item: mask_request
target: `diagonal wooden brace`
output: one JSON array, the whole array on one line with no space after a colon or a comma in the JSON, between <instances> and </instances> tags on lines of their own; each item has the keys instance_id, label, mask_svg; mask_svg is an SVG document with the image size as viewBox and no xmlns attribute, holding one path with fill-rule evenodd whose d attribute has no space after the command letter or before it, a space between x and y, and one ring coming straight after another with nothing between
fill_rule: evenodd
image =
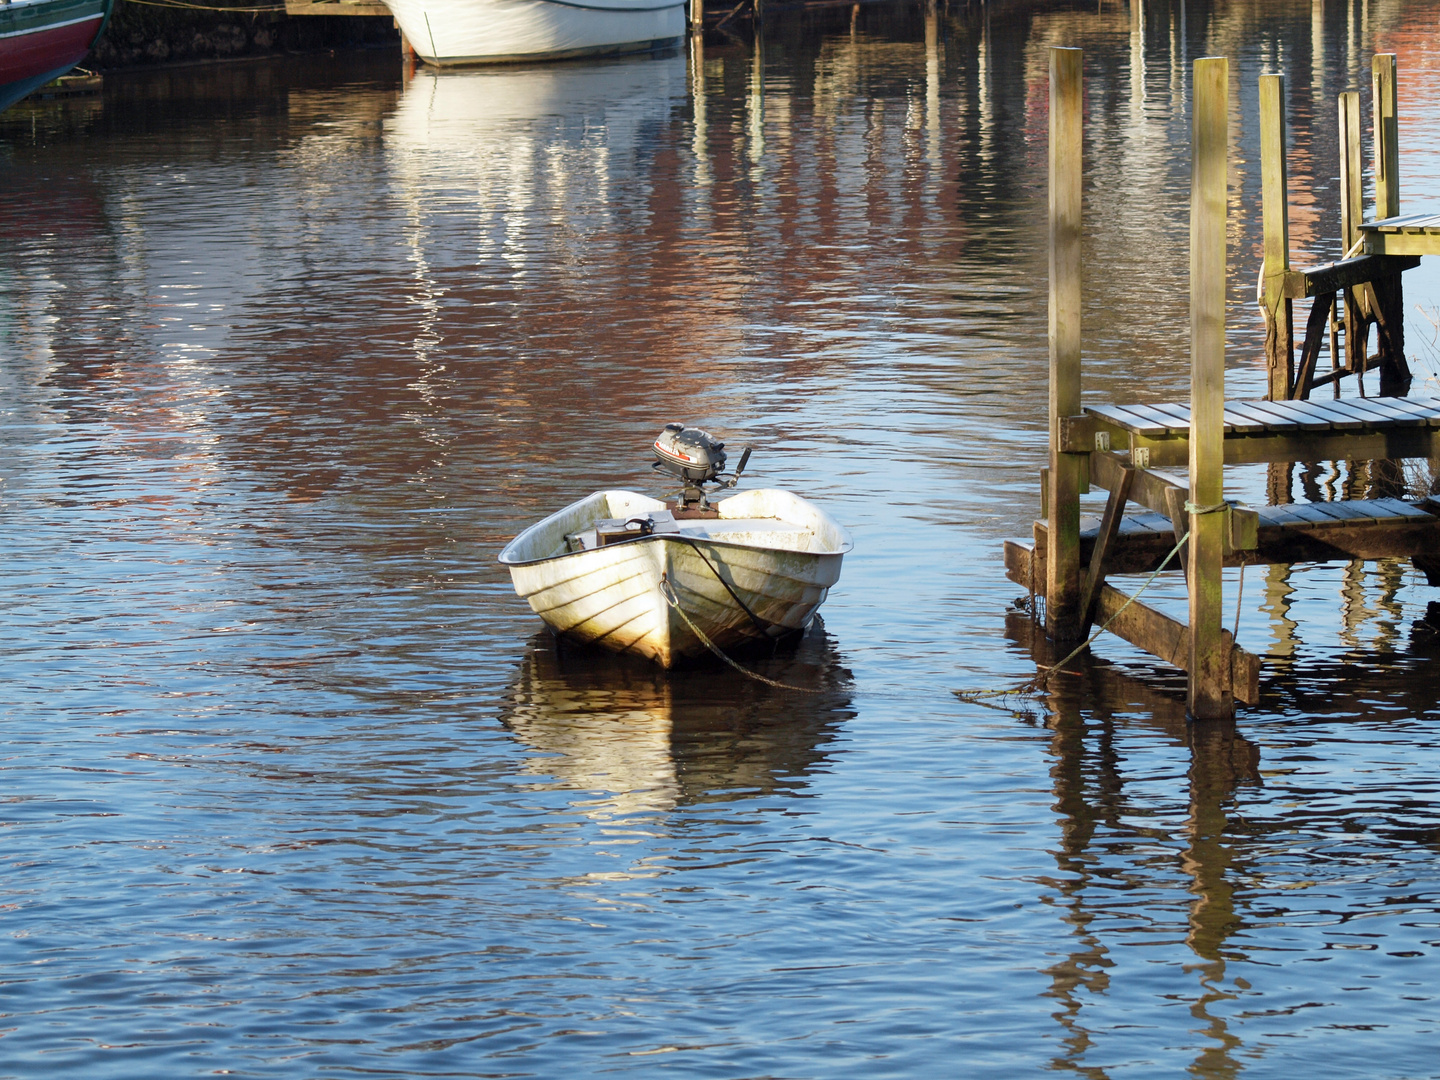
<instances>
[{"instance_id":1,"label":"diagonal wooden brace","mask_svg":"<svg viewBox=\"0 0 1440 1080\"><path fill-rule=\"evenodd\" d=\"M1307 400L1311 391L1317 363L1336 296L1333 291L1315 296L1307 322L1306 333L1301 353L1295 384L1290 395L1292 400Z\"/></svg>"},{"instance_id":2,"label":"diagonal wooden brace","mask_svg":"<svg viewBox=\"0 0 1440 1080\"><path fill-rule=\"evenodd\" d=\"M1093 620L1094 601L1104 580L1104 564L1110 548L1118 532L1136 472L1135 467L1127 463L1121 463L1118 480L1111 486L1099 532L1093 548L1082 589L1079 606L1082 635L1087 632Z\"/></svg>"}]
</instances>

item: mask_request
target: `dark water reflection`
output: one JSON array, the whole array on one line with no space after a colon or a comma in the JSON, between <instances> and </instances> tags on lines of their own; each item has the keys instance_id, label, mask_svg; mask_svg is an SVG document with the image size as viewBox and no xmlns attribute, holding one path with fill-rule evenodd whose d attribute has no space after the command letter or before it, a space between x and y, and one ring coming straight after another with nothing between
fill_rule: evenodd
<instances>
[{"instance_id":1,"label":"dark water reflection","mask_svg":"<svg viewBox=\"0 0 1440 1080\"><path fill-rule=\"evenodd\" d=\"M1239 640L1267 656L1264 705L1224 728L1186 726L1173 679L1115 643L1046 701L992 709L959 701L952 691L1007 686L1033 673L1029 626L1000 570L999 538L1029 531L1045 419L1045 48L1073 43L1088 50L1087 393L1149 401L1184 396L1188 63L1226 52L1235 70L1230 385L1259 391L1257 74L1286 71L1297 262L1337 253L1334 95L1365 78L1374 50L1400 53L1403 200L1440 203L1440 5L1379 0L1174 3L874 6L776 18L760 42L717 35L703 49L622 62L407 76L382 52L115 75L103 98L18 108L0 117L0 618L4 871L0 895L0 1075L538 1075L679 1072L694 1076L1165 1075L1434 1075L1435 954L1440 947L1434 593L1406 562L1250 571L1240 607ZM672 675L554 649L493 561L502 542L555 506L602 486L651 488L645 446L674 417L758 446L750 475L820 500L857 538L819 633L765 670L820 693L782 693L707 667ZM1434 270L1411 274L1407 337L1422 379L1436 375ZM1365 467L1315 462L1295 471L1296 496L1322 496L1373 481ZM1235 494L1264 498L1264 471L1238 472Z\"/></svg>"}]
</instances>

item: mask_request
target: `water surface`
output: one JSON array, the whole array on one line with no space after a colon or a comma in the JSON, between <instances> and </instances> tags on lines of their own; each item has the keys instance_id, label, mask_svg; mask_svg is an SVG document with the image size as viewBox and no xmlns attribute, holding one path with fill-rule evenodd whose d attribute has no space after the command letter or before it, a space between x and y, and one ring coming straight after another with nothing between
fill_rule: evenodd
<instances>
[{"instance_id":1,"label":"water surface","mask_svg":"<svg viewBox=\"0 0 1440 1080\"><path fill-rule=\"evenodd\" d=\"M1262 704L1230 726L1187 727L1175 677L1114 640L1046 701L967 705L953 691L1009 686L1033 674L1030 624L1001 568L1000 539L1030 531L1044 449L1046 47L1082 45L1087 71L1086 391L1096 399L1177 400L1187 393L1188 65L1207 53L1233 59L1230 392L1261 393L1257 75L1286 74L1296 263L1339 253L1335 94L1367 80L1374 51L1400 54L1403 205L1440 204L1440 3L1152 1L1146 4L881 6L789 17L655 58L409 75L388 52L365 52L114 75L103 98L13 109L0 118L0 543L0 799L0 1075L917 1077L939 1075L1436 1076L1440 756L1433 735L1440 598L1406 561L1249 571L1239 603L1239 641L1265 658ZM789 695L706 666L672 674L556 646L511 588L494 555L525 524L599 487L655 489L647 443L674 418L756 447L750 477L812 496L852 529L857 544L811 638L763 670L816 692ZM1423 393L1437 372L1435 271L1408 275L1407 335ZM1316 462L1293 473L1296 499L1367 486L1367 466ZM1264 499L1264 470L1235 471L1236 494Z\"/></svg>"}]
</instances>

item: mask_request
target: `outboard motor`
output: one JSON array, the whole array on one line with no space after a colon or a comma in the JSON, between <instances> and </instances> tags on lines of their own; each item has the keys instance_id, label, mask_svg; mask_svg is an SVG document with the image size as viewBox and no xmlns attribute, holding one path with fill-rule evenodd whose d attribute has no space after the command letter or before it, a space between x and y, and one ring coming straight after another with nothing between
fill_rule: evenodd
<instances>
[{"instance_id":1,"label":"outboard motor","mask_svg":"<svg viewBox=\"0 0 1440 1080\"><path fill-rule=\"evenodd\" d=\"M683 486L676 510L708 509L704 485L710 482L724 487L735 487L752 451L746 447L734 476L726 480L719 479L727 461L724 444L706 431L673 422L668 424L653 443L653 450L658 460L651 466L669 472L682 480Z\"/></svg>"}]
</instances>

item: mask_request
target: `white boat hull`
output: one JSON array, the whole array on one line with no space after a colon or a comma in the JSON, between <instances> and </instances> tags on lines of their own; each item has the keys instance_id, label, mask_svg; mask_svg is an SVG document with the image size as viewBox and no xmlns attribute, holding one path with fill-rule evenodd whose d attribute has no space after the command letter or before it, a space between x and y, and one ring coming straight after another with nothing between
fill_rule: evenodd
<instances>
[{"instance_id":1,"label":"white boat hull","mask_svg":"<svg viewBox=\"0 0 1440 1080\"><path fill-rule=\"evenodd\" d=\"M626 53L662 47L680 40L685 31L686 1L658 0L385 0L407 40L424 61L437 65L500 63Z\"/></svg>"},{"instance_id":2,"label":"white boat hull","mask_svg":"<svg viewBox=\"0 0 1440 1080\"><path fill-rule=\"evenodd\" d=\"M598 492L522 532L501 554L517 591L552 629L576 640L646 657L666 667L708 651L695 628L722 650L805 630L839 577L843 555L852 546L848 533L819 509L787 491L761 490L742 493L717 503L721 516L713 536L699 535L688 540L658 534L591 550L567 552L565 540L600 518L623 518L665 509L663 503L631 492ZM784 524L785 531L724 531L726 521L772 520ZM669 583L683 614L666 600L661 578Z\"/></svg>"}]
</instances>

